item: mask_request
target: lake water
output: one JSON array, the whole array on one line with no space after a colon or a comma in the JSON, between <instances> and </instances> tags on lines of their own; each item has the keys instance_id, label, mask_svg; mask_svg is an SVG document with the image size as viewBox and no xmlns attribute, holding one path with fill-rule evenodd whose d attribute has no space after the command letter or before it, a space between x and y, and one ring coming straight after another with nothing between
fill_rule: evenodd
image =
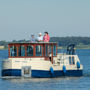
<instances>
[{"instance_id":1,"label":"lake water","mask_svg":"<svg viewBox=\"0 0 90 90\"><path fill-rule=\"evenodd\" d=\"M78 54L82 64L83 64L84 68L83 75L82 77L70 77L54 78L30 78L32 79L28 78L18 78L20 77L16 78L15 77L9 78L2 78L1 75L1 67L2 63L1 61L6 58L8 58L8 51L6 50L0 50L0 90L90 90L90 51L89 49L87 50L77 50L77 54ZM63 53L63 50L62 51Z\"/></svg>"}]
</instances>

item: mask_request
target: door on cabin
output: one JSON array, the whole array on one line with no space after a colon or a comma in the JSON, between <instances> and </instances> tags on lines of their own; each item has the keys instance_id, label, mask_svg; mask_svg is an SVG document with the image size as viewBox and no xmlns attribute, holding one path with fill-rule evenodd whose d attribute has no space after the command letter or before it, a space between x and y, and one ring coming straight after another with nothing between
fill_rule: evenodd
<instances>
[{"instance_id":1,"label":"door on cabin","mask_svg":"<svg viewBox=\"0 0 90 90\"><path fill-rule=\"evenodd\" d=\"M53 46L51 45L45 45L45 56L46 60L50 60L52 63L53 59Z\"/></svg>"}]
</instances>

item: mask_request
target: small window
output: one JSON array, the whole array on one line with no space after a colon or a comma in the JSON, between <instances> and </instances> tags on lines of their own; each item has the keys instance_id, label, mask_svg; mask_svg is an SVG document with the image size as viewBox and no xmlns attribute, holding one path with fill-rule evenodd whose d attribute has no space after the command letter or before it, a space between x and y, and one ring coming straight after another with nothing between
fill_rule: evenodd
<instances>
[{"instance_id":1,"label":"small window","mask_svg":"<svg viewBox=\"0 0 90 90\"><path fill-rule=\"evenodd\" d=\"M29 74L30 72L29 68L24 68L24 74Z\"/></svg>"},{"instance_id":2,"label":"small window","mask_svg":"<svg viewBox=\"0 0 90 90\"><path fill-rule=\"evenodd\" d=\"M27 46L27 56L33 56L33 46Z\"/></svg>"},{"instance_id":3,"label":"small window","mask_svg":"<svg viewBox=\"0 0 90 90\"><path fill-rule=\"evenodd\" d=\"M42 56L42 47L39 45L37 45L36 48L36 56Z\"/></svg>"},{"instance_id":4,"label":"small window","mask_svg":"<svg viewBox=\"0 0 90 90\"><path fill-rule=\"evenodd\" d=\"M19 47L18 54L20 56L25 56L25 46L23 45Z\"/></svg>"},{"instance_id":5,"label":"small window","mask_svg":"<svg viewBox=\"0 0 90 90\"><path fill-rule=\"evenodd\" d=\"M10 49L10 56L14 57L17 56L17 50L16 46L11 46Z\"/></svg>"}]
</instances>

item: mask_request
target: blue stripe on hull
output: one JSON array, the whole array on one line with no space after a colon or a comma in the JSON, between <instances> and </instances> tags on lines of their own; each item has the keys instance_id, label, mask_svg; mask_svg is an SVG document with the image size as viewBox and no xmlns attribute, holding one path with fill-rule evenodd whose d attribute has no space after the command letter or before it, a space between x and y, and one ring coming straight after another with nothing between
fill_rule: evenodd
<instances>
[{"instance_id":1,"label":"blue stripe on hull","mask_svg":"<svg viewBox=\"0 0 90 90\"><path fill-rule=\"evenodd\" d=\"M52 75L50 71L38 70L32 70L31 73L31 77L38 77L45 78L54 77L67 76L82 76L83 75L82 70L67 70L66 73L63 73L63 71L59 71L58 69L58 71L54 71L54 72ZM21 76L21 70L19 69L5 69L7 70L2 70L2 76Z\"/></svg>"},{"instance_id":2,"label":"blue stripe on hull","mask_svg":"<svg viewBox=\"0 0 90 90\"><path fill-rule=\"evenodd\" d=\"M4 69L6 70L2 70L2 76L21 76L21 69Z\"/></svg>"}]
</instances>

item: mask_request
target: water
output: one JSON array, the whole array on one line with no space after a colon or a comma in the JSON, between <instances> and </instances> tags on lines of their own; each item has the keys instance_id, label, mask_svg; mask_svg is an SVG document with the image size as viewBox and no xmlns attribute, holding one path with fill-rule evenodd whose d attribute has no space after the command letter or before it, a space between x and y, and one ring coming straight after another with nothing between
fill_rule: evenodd
<instances>
[{"instance_id":1,"label":"water","mask_svg":"<svg viewBox=\"0 0 90 90\"><path fill-rule=\"evenodd\" d=\"M81 77L70 77L54 78L30 78L32 79L28 78L24 78L16 77L17 78L13 77L3 78L0 76L0 90L89 90L90 88L90 50L77 50L77 54L78 54L82 64L83 64L84 68L84 72L83 70L84 75ZM1 60L7 58L8 56L8 51L6 50L0 50L0 72L1 70ZM0 73L1 75L1 71Z\"/></svg>"}]
</instances>

